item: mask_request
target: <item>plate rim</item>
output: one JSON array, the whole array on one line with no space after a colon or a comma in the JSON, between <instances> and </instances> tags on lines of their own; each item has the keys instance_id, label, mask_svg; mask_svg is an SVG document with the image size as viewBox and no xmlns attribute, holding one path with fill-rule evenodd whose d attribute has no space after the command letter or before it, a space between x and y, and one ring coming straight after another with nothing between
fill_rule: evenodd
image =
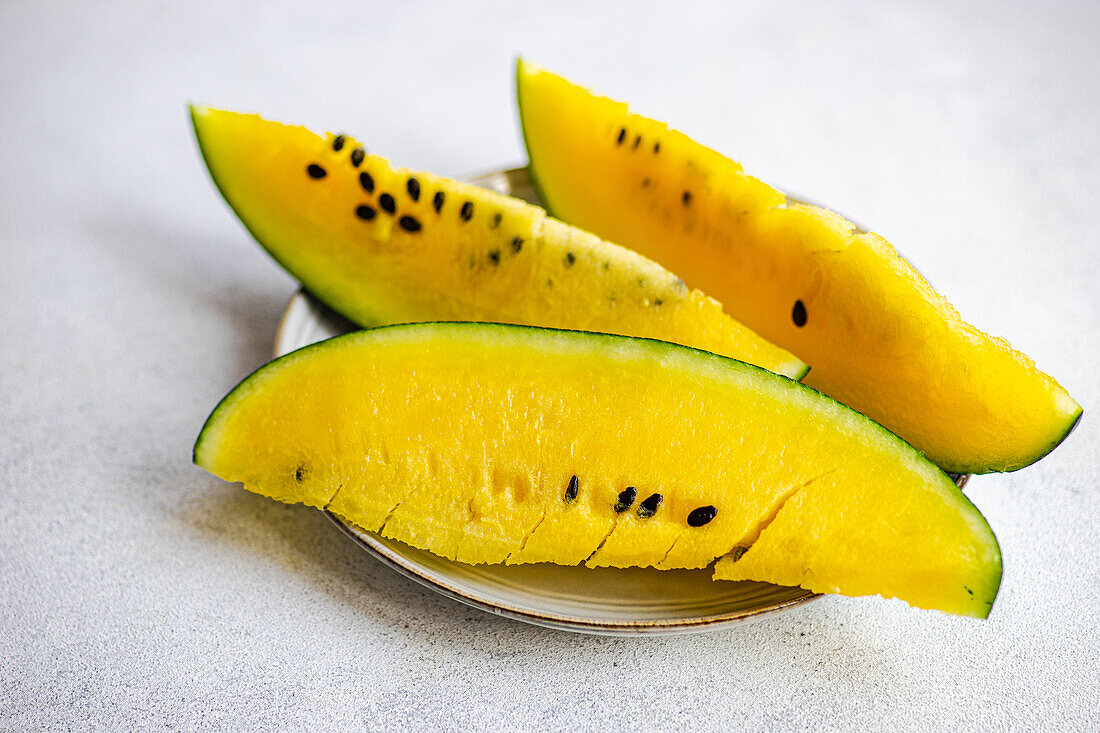
<instances>
[{"instance_id":1,"label":"plate rim","mask_svg":"<svg viewBox=\"0 0 1100 733\"><path fill-rule=\"evenodd\" d=\"M374 534L343 521L325 509L324 514L354 543L399 574L450 599L491 614L553 630L609 636L641 636L697 633L743 622L757 620L799 606L822 596L811 591L783 602L744 612L734 612L669 620L610 620L600 621L546 611L536 611L498 601L490 601L450 585L420 570L418 564L379 541Z\"/></svg>"}]
</instances>

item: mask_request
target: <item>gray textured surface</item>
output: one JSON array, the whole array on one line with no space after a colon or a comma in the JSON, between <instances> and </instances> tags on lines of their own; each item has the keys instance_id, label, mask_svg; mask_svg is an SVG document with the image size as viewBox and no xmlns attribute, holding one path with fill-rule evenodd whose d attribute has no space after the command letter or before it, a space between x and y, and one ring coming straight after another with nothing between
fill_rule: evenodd
<instances>
[{"instance_id":1,"label":"gray textured surface","mask_svg":"<svg viewBox=\"0 0 1100 733\"><path fill-rule=\"evenodd\" d=\"M593 729L1097 727L1100 666L1096 613L1100 595L1097 403L1100 145L1099 15L1095 3L994 4L962 11L947 3L894 8L797 5L778 10L700 6L671 15L660 4L322 5L289 17L260 3L94 4L22 2L0 6L0 291L0 728L522 728ZM223 392L266 358L276 320L293 284L250 242L211 188L190 139L183 103L195 100L353 132L395 161L452 176L522 160L510 89L512 56L518 53L623 99L743 161L749 170L849 213L890 238L975 324L1010 339L1060 379L1087 410L1077 433L1050 458L1016 475L977 477L967 489L999 535L1007 568L1001 596L988 623L957 619L875 599L832 599L739 629L699 636L628 641L568 635L499 620L435 596L364 557L317 512L277 505L209 477L189 463L189 447L204 417Z\"/></svg>"}]
</instances>

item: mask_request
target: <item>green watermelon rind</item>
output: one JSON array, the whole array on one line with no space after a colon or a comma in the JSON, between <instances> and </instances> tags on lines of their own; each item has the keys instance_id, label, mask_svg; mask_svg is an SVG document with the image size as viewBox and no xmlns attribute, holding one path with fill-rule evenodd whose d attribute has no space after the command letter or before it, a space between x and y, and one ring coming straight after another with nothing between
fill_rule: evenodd
<instances>
[{"instance_id":1,"label":"green watermelon rind","mask_svg":"<svg viewBox=\"0 0 1100 733\"><path fill-rule=\"evenodd\" d=\"M541 204L548 214L556 218L561 219L545 189L541 184L534 153L530 143L531 137L528 133L527 123L524 112L523 95L524 86L523 79L527 65L522 57L516 57L515 72L515 85L521 136L523 140L529 163L527 167L529 181L536 193Z\"/></svg>"}]
</instances>

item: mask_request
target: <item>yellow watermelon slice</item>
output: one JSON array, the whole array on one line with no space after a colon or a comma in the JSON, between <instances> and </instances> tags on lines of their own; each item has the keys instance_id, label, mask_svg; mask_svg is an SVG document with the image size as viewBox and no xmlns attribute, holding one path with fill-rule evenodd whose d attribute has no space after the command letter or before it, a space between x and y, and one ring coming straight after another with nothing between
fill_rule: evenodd
<instances>
[{"instance_id":1,"label":"yellow watermelon slice","mask_svg":"<svg viewBox=\"0 0 1100 733\"><path fill-rule=\"evenodd\" d=\"M881 236L858 231L852 223L826 209L789 202L782 193L743 172L740 165L661 123L631 112L626 105L599 96L521 60L517 72L518 100L531 171L544 204L554 216L647 255L719 300L729 314L772 342L803 358L812 367L806 382L876 420L911 443L944 469L965 474L1016 470L1043 457L1067 436L1081 415L1081 408L1055 380L1035 367L1031 359L963 321L955 309Z\"/></svg>"},{"instance_id":2,"label":"yellow watermelon slice","mask_svg":"<svg viewBox=\"0 0 1100 733\"><path fill-rule=\"evenodd\" d=\"M699 568L718 562L715 577L777 582L823 592L893 596L919 607L986 617L1000 585L1001 563L997 541L984 519L943 472L878 424L806 386L745 363L654 340L496 324L448 323L393 326L353 333L300 349L258 369L216 407L195 442L194 461L209 472L271 498L326 508L359 527L460 562Z\"/></svg>"},{"instance_id":3,"label":"yellow watermelon slice","mask_svg":"<svg viewBox=\"0 0 1100 733\"><path fill-rule=\"evenodd\" d=\"M728 316L716 301L685 286L678 277L635 253L547 217L544 210L514 198L422 172L394 168L346 135L320 136L304 128L285 125L256 116L194 106L191 115L200 148L215 184L253 236L280 264L325 304L361 326L441 320L492 321L607 332L669 340L744 360L798 380L806 374L805 363L763 339Z\"/></svg>"}]
</instances>

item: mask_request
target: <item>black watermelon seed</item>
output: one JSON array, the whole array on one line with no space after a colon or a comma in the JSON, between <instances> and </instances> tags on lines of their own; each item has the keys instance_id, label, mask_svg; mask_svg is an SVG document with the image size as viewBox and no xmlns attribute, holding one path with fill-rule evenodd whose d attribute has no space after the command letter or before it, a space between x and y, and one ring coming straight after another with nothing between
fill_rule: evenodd
<instances>
[{"instance_id":1,"label":"black watermelon seed","mask_svg":"<svg viewBox=\"0 0 1100 733\"><path fill-rule=\"evenodd\" d=\"M438 214L441 210L445 200L445 195L441 190L435 193L433 200L433 208Z\"/></svg>"},{"instance_id":2,"label":"black watermelon seed","mask_svg":"<svg viewBox=\"0 0 1100 733\"><path fill-rule=\"evenodd\" d=\"M460 210L460 215L463 221L468 221L472 218L473 212L473 203L467 200L462 206Z\"/></svg>"},{"instance_id":3,"label":"black watermelon seed","mask_svg":"<svg viewBox=\"0 0 1100 733\"><path fill-rule=\"evenodd\" d=\"M373 178L367 170L360 173L359 180L362 188L368 193L373 193L375 187L375 183Z\"/></svg>"},{"instance_id":4,"label":"black watermelon seed","mask_svg":"<svg viewBox=\"0 0 1100 733\"><path fill-rule=\"evenodd\" d=\"M579 488L579 483L577 475L573 475L570 480L566 489L564 497L566 502L570 502L576 499Z\"/></svg>"},{"instance_id":5,"label":"black watermelon seed","mask_svg":"<svg viewBox=\"0 0 1100 733\"><path fill-rule=\"evenodd\" d=\"M808 315L805 306L801 300L796 300L792 310L792 319L795 325L800 328L804 326L807 322Z\"/></svg>"},{"instance_id":6,"label":"black watermelon seed","mask_svg":"<svg viewBox=\"0 0 1100 733\"><path fill-rule=\"evenodd\" d=\"M518 236L515 236L512 241L511 246L514 253L519 253L522 248L524 243L524 239Z\"/></svg>"},{"instance_id":7,"label":"black watermelon seed","mask_svg":"<svg viewBox=\"0 0 1100 733\"><path fill-rule=\"evenodd\" d=\"M355 167L359 167L365 159L365 149L361 146L354 149L350 155L350 162Z\"/></svg>"},{"instance_id":8,"label":"black watermelon seed","mask_svg":"<svg viewBox=\"0 0 1100 733\"><path fill-rule=\"evenodd\" d=\"M635 139L632 148L637 149L638 148L641 142L641 135L637 135Z\"/></svg>"},{"instance_id":9,"label":"black watermelon seed","mask_svg":"<svg viewBox=\"0 0 1100 733\"><path fill-rule=\"evenodd\" d=\"M357 207L355 212L358 217L366 221L374 219L377 213L373 207L366 205L361 205Z\"/></svg>"},{"instance_id":10,"label":"black watermelon seed","mask_svg":"<svg viewBox=\"0 0 1100 733\"><path fill-rule=\"evenodd\" d=\"M415 202L419 200L421 190L419 182L415 177L410 177L408 180L406 185L407 191L411 199Z\"/></svg>"},{"instance_id":11,"label":"black watermelon seed","mask_svg":"<svg viewBox=\"0 0 1100 733\"><path fill-rule=\"evenodd\" d=\"M344 147L346 140L346 136L343 134L339 134L333 139L332 146L334 151L339 152Z\"/></svg>"},{"instance_id":12,"label":"black watermelon seed","mask_svg":"<svg viewBox=\"0 0 1100 733\"><path fill-rule=\"evenodd\" d=\"M501 253L499 249L490 251L488 256L493 265L498 265L501 257Z\"/></svg>"},{"instance_id":13,"label":"black watermelon seed","mask_svg":"<svg viewBox=\"0 0 1100 733\"><path fill-rule=\"evenodd\" d=\"M643 188L645 188L649 187L651 183L651 179L647 177L643 179L642 184L641 184Z\"/></svg>"},{"instance_id":14,"label":"black watermelon seed","mask_svg":"<svg viewBox=\"0 0 1100 733\"><path fill-rule=\"evenodd\" d=\"M697 508L690 513L687 518L687 522L689 526L697 528L705 525L715 518L717 511L715 506L706 506Z\"/></svg>"},{"instance_id":15,"label":"black watermelon seed","mask_svg":"<svg viewBox=\"0 0 1100 733\"><path fill-rule=\"evenodd\" d=\"M307 166L307 172L310 177L314 179L323 179L327 174L326 170L318 164L311 164Z\"/></svg>"},{"instance_id":16,"label":"black watermelon seed","mask_svg":"<svg viewBox=\"0 0 1100 733\"><path fill-rule=\"evenodd\" d=\"M637 513L640 518L645 519L649 518L655 515L663 500L663 496L659 493L654 493L644 500L640 505Z\"/></svg>"},{"instance_id":17,"label":"black watermelon seed","mask_svg":"<svg viewBox=\"0 0 1100 733\"><path fill-rule=\"evenodd\" d=\"M394 214L396 209L394 197L388 193L382 193L379 198L379 204L382 209L388 213Z\"/></svg>"},{"instance_id":18,"label":"black watermelon seed","mask_svg":"<svg viewBox=\"0 0 1100 733\"><path fill-rule=\"evenodd\" d=\"M416 232L421 230L421 223L413 217L409 216L402 216L399 220L399 225L408 232Z\"/></svg>"},{"instance_id":19,"label":"black watermelon seed","mask_svg":"<svg viewBox=\"0 0 1100 733\"><path fill-rule=\"evenodd\" d=\"M653 303L655 307L661 307L663 304L663 300L659 298L655 299L654 299Z\"/></svg>"},{"instance_id":20,"label":"black watermelon seed","mask_svg":"<svg viewBox=\"0 0 1100 733\"><path fill-rule=\"evenodd\" d=\"M571 251L566 254L566 262L567 266L572 266L575 262L575 254Z\"/></svg>"},{"instance_id":21,"label":"black watermelon seed","mask_svg":"<svg viewBox=\"0 0 1100 733\"><path fill-rule=\"evenodd\" d=\"M682 203L686 206L690 205L692 199L692 195L690 191L684 191L682 195Z\"/></svg>"},{"instance_id":22,"label":"black watermelon seed","mask_svg":"<svg viewBox=\"0 0 1100 733\"><path fill-rule=\"evenodd\" d=\"M653 148L653 153L657 155L660 151L660 143L658 140L656 143L655 141Z\"/></svg>"},{"instance_id":23,"label":"black watermelon seed","mask_svg":"<svg viewBox=\"0 0 1100 733\"><path fill-rule=\"evenodd\" d=\"M308 472L305 466L299 466L296 470L294 475L297 482L302 482L305 478Z\"/></svg>"},{"instance_id":24,"label":"black watermelon seed","mask_svg":"<svg viewBox=\"0 0 1100 733\"><path fill-rule=\"evenodd\" d=\"M617 140L617 144L620 145L624 142L626 136L626 132L625 128L621 128L618 135Z\"/></svg>"},{"instance_id":25,"label":"black watermelon seed","mask_svg":"<svg viewBox=\"0 0 1100 733\"><path fill-rule=\"evenodd\" d=\"M491 224L491 228L494 229L498 228L502 221L502 215L499 211L493 215Z\"/></svg>"},{"instance_id":26,"label":"black watermelon seed","mask_svg":"<svg viewBox=\"0 0 1100 733\"><path fill-rule=\"evenodd\" d=\"M622 513L631 507L635 501L637 492L635 487L628 487L618 495L614 509L616 513Z\"/></svg>"}]
</instances>

